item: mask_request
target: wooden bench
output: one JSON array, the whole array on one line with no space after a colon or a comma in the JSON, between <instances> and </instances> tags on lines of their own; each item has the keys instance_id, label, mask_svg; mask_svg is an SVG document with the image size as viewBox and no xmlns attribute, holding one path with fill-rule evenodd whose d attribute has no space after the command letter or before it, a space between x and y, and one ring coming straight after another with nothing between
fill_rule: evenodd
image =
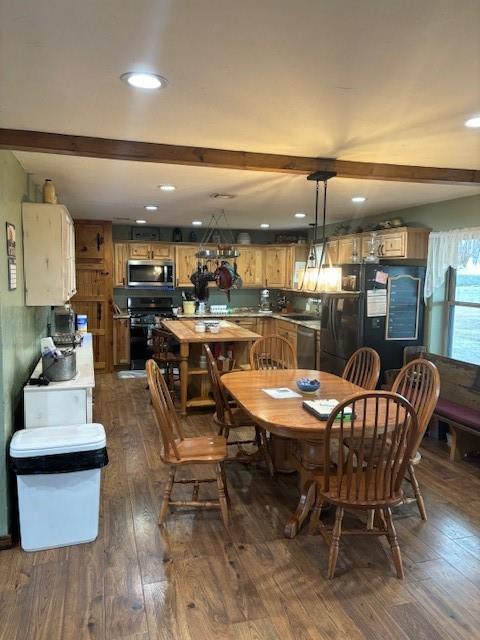
<instances>
[{"instance_id":1,"label":"wooden bench","mask_svg":"<svg viewBox=\"0 0 480 640\"><path fill-rule=\"evenodd\" d=\"M433 415L432 420L444 422L448 424L451 436L450 453L450 461L462 460L466 453L480 449L480 366L427 352L422 355L433 362L438 368L441 382L440 397Z\"/></svg>"}]
</instances>

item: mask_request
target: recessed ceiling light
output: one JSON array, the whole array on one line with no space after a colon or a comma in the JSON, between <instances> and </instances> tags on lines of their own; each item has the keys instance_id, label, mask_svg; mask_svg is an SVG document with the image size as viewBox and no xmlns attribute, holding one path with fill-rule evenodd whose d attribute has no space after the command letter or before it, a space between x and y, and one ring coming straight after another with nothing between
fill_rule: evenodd
<instances>
[{"instance_id":1,"label":"recessed ceiling light","mask_svg":"<svg viewBox=\"0 0 480 640\"><path fill-rule=\"evenodd\" d=\"M176 190L176 187L173 185L167 184L161 185L159 185L160 190L166 192L171 192Z\"/></svg>"},{"instance_id":2,"label":"recessed ceiling light","mask_svg":"<svg viewBox=\"0 0 480 640\"><path fill-rule=\"evenodd\" d=\"M351 198L352 202L357 203L362 203L366 201L366 197L362 196L356 196Z\"/></svg>"},{"instance_id":3,"label":"recessed ceiling light","mask_svg":"<svg viewBox=\"0 0 480 640\"><path fill-rule=\"evenodd\" d=\"M476 115L465 122L465 126L471 128L479 128L480 126L480 115Z\"/></svg>"},{"instance_id":4,"label":"recessed ceiling light","mask_svg":"<svg viewBox=\"0 0 480 640\"><path fill-rule=\"evenodd\" d=\"M137 219L135 222L138 224L146 224L146 220L141 219Z\"/></svg>"},{"instance_id":5,"label":"recessed ceiling light","mask_svg":"<svg viewBox=\"0 0 480 640\"><path fill-rule=\"evenodd\" d=\"M150 211L154 211L158 210L158 206L156 205L145 205L145 210Z\"/></svg>"},{"instance_id":6,"label":"recessed ceiling light","mask_svg":"<svg viewBox=\"0 0 480 640\"><path fill-rule=\"evenodd\" d=\"M192 225L195 226L201 226L203 224L202 221L194 220L193 222L192 220Z\"/></svg>"},{"instance_id":7,"label":"recessed ceiling light","mask_svg":"<svg viewBox=\"0 0 480 640\"><path fill-rule=\"evenodd\" d=\"M266 223L261 223L260 226L262 228L269 228L270 226L270 224Z\"/></svg>"},{"instance_id":8,"label":"recessed ceiling light","mask_svg":"<svg viewBox=\"0 0 480 640\"><path fill-rule=\"evenodd\" d=\"M298 212L294 214L294 217L299 218L305 218L306 216L306 214L302 212Z\"/></svg>"},{"instance_id":9,"label":"recessed ceiling light","mask_svg":"<svg viewBox=\"0 0 480 640\"><path fill-rule=\"evenodd\" d=\"M145 72L129 72L121 75L120 77L122 81L133 87L143 89L151 90L163 88L169 83L164 77L156 74Z\"/></svg>"}]
</instances>

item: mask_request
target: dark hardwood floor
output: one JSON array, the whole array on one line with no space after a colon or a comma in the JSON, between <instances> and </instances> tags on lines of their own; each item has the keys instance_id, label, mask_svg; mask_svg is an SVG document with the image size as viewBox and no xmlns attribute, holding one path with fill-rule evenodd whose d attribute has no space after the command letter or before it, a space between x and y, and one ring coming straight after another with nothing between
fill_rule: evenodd
<instances>
[{"instance_id":1,"label":"dark hardwood floor","mask_svg":"<svg viewBox=\"0 0 480 640\"><path fill-rule=\"evenodd\" d=\"M225 533L219 512L172 512L163 531L156 525L165 472L159 457L160 445L144 380L119 380L112 374L97 377L95 419L106 426L110 463L103 475L100 535L96 542L86 545L29 554L17 548L0 552L0 640L95 640L314 639L478 639L480 624L480 472L474 465L463 463L452 465L439 446L426 442L417 474L425 495L430 520L422 524L414 504L395 510L395 522L405 565L406 580L401 582L395 576L386 541L358 536L342 539L336 579L326 581L327 550L321 538L303 533L291 541L282 536L284 522L295 506L298 497L294 475L270 477L264 468L231 464L226 468L232 502L230 534ZM208 415L188 417L185 428L191 433L207 432L211 427Z\"/></svg>"}]
</instances>

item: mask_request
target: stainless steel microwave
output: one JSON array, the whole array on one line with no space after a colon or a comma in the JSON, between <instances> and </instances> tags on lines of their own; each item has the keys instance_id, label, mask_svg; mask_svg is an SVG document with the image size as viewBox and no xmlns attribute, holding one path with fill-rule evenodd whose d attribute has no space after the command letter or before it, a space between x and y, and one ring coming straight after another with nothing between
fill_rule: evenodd
<instances>
[{"instance_id":1,"label":"stainless steel microwave","mask_svg":"<svg viewBox=\"0 0 480 640\"><path fill-rule=\"evenodd\" d=\"M144 260L129 260L127 263L127 280L128 286L143 288L151 288L174 289L175 275L174 263L170 261Z\"/></svg>"}]
</instances>

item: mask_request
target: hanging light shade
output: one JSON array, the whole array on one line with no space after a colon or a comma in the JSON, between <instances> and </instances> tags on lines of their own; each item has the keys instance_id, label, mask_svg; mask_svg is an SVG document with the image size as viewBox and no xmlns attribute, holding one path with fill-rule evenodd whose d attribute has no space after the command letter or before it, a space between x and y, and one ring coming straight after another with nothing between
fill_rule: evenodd
<instances>
[{"instance_id":1,"label":"hanging light shade","mask_svg":"<svg viewBox=\"0 0 480 640\"><path fill-rule=\"evenodd\" d=\"M319 171L308 176L307 180L316 181L315 200L315 215L312 238L309 249L308 256L301 283L299 288L304 291L313 292L318 291L318 286L321 272L324 268L323 263L325 253L326 237L326 218L327 190L328 180L336 175L336 172L328 171L323 172ZM324 187L323 207L322 230L322 247L320 256L317 255L316 244L317 246L318 222L319 181L323 181Z\"/></svg>"},{"instance_id":2,"label":"hanging light shade","mask_svg":"<svg viewBox=\"0 0 480 640\"><path fill-rule=\"evenodd\" d=\"M342 285L342 269L339 267L322 267L320 270L316 290L318 292L336 292L341 291Z\"/></svg>"}]
</instances>

